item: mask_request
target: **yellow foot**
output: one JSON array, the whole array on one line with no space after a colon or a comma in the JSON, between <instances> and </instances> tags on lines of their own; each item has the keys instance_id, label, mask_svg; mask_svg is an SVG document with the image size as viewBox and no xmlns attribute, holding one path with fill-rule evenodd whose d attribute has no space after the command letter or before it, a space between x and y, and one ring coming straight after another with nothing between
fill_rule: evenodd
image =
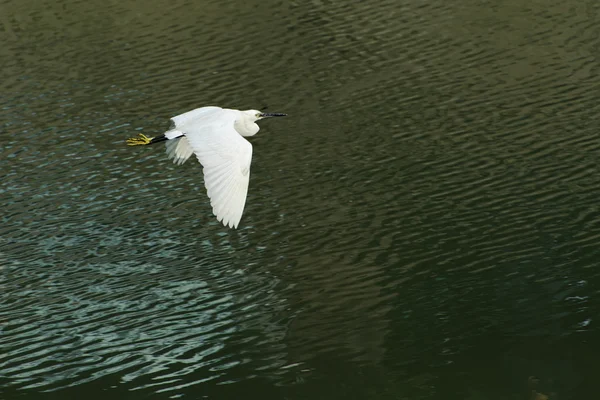
<instances>
[{"instance_id":1,"label":"yellow foot","mask_svg":"<svg viewBox=\"0 0 600 400\"><path fill-rule=\"evenodd\" d=\"M152 137L148 137L145 135L139 132L138 137L136 137L130 138L126 140L127 145L131 146L142 145L146 145L150 144L151 140L153 139Z\"/></svg>"}]
</instances>

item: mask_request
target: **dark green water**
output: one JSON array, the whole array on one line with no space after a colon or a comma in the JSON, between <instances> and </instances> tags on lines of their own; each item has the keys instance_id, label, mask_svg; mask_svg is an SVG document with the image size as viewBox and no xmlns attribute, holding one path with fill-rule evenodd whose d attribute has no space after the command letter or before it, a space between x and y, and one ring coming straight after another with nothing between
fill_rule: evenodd
<instances>
[{"instance_id":1,"label":"dark green water","mask_svg":"<svg viewBox=\"0 0 600 400\"><path fill-rule=\"evenodd\" d=\"M0 3L0 204L0 399L449 399L486 400L539 399L592 399L597 397L600 302L600 172L600 5L594 1L338 1L57 1L5 0ZM239 230L224 229L211 214L199 166L194 160L176 167L166 159L163 146L130 148L123 141L139 131L151 136L166 130L170 117L206 104L290 113L288 119L266 120L256 138L248 202Z\"/></svg>"}]
</instances>

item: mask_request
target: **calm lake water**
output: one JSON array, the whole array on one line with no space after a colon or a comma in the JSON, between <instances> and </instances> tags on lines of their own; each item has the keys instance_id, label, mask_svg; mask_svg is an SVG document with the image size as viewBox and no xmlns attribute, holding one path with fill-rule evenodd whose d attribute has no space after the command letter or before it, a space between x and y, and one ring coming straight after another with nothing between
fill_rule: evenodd
<instances>
[{"instance_id":1,"label":"calm lake water","mask_svg":"<svg viewBox=\"0 0 600 400\"><path fill-rule=\"evenodd\" d=\"M61 1L5 0L0 3L0 171L0 398L5 399L445 399L591 399L597 396L600 302L600 5L595 1L376 0L370 1L259 1L121 0ZM197 161L175 166L166 157L163 146L127 147L123 141L139 132L152 136L167 130L170 117L206 105L289 113L289 118L263 121L256 137L248 203L238 231L224 228L213 218Z\"/></svg>"}]
</instances>

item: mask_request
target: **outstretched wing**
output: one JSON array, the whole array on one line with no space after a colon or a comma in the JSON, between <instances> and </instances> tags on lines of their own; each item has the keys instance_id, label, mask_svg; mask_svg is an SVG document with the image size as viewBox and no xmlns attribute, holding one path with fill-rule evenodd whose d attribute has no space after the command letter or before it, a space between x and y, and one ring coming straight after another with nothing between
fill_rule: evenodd
<instances>
[{"instance_id":1,"label":"outstretched wing","mask_svg":"<svg viewBox=\"0 0 600 400\"><path fill-rule=\"evenodd\" d=\"M205 184L215 216L226 226L237 228L243 212L247 195L253 146L234 129L234 124L237 114L231 110L221 110L217 112L211 112L210 123L207 119L201 118L201 124L193 120L178 127L186 136L189 145L203 166Z\"/></svg>"}]
</instances>

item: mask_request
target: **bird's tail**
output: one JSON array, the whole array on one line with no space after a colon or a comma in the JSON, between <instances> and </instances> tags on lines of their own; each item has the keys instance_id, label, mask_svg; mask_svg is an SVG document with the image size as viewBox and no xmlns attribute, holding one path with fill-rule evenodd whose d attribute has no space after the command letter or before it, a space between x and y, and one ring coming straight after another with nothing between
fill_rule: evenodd
<instances>
[{"instance_id":1,"label":"bird's tail","mask_svg":"<svg viewBox=\"0 0 600 400\"><path fill-rule=\"evenodd\" d=\"M184 133L175 129L172 129L165 132L164 135L167 139L172 140L170 139L175 139L179 137L184 136Z\"/></svg>"},{"instance_id":2,"label":"bird's tail","mask_svg":"<svg viewBox=\"0 0 600 400\"><path fill-rule=\"evenodd\" d=\"M185 136L181 136L173 140L168 140L166 143L166 150L168 158L173 160L174 164L180 165L184 163L193 154L193 150L189 144L188 140Z\"/></svg>"}]
</instances>

